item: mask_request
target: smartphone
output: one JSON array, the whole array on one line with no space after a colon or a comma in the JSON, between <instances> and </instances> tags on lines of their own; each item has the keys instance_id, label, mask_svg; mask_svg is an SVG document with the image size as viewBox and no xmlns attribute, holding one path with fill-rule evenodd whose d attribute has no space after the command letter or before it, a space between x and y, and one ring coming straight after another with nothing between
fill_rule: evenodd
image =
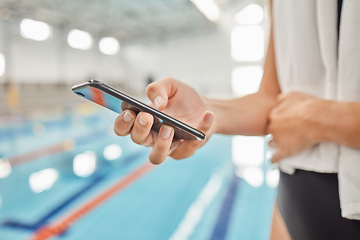
<instances>
[{"instance_id":1,"label":"smartphone","mask_svg":"<svg viewBox=\"0 0 360 240\"><path fill-rule=\"evenodd\" d=\"M113 111L120 114L123 110L129 109L137 113L141 111L149 113L154 116L154 122L152 128L153 131L159 131L160 127L164 124L172 126L174 129L174 139L195 140L205 140L205 134L198 130L188 125L183 122L172 117L156 109L151 107L144 103L117 90L105 84L100 81L95 80L91 80L81 84L76 85L72 87L72 91L76 94L89 100Z\"/></svg>"}]
</instances>

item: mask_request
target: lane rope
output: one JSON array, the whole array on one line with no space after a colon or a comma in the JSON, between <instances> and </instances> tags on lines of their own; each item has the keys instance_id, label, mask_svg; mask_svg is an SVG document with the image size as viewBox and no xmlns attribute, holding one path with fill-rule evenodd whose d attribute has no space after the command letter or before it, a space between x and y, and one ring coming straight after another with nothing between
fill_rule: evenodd
<instances>
[{"instance_id":1,"label":"lane rope","mask_svg":"<svg viewBox=\"0 0 360 240\"><path fill-rule=\"evenodd\" d=\"M90 212L110 198L140 178L152 169L154 168L154 165L148 162L147 162L125 177L121 179L112 186L99 195L83 205L79 208L74 211L64 218L52 224L45 226L41 227L34 235L31 239L34 240L45 240L59 235L66 231L70 227L78 220Z\"/></svg>"},{"instance_id":2,"label":"lane rope","mask_svg":"<svg viewBox=\"0 0 360 240\"><path fill-rule=\"evenodd\" d=\"M59 143L43 148L31 151L8 159L11 165L14 166L18 165L35 160L39 158L48 156L53 155L67 151L71 151L74 147L75 145L75 141L71 139L67 139Z\"/></svg>"}]
</instances>

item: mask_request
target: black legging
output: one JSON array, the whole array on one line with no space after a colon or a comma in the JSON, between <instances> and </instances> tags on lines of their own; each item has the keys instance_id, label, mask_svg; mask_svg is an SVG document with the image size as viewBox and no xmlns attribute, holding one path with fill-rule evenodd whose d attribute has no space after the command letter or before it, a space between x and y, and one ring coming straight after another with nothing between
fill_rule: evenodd
<instances>
[{"instance_id":1,"label":"black legging","mask_svg":"<svg viewBox=\"0 0 360 240\"><path fill-rule=\"evenodd\" d=\"M289 232L293 240L347 240L360 240L360 221L346 219L341 217L341 213L339 200L338 183L337 174L319 173L300 170L296 170L293 175L289 175L282 172L280 174L280 180L278 190L278 204L280 212L284 219Z\"/></svg>"}]
</instances>

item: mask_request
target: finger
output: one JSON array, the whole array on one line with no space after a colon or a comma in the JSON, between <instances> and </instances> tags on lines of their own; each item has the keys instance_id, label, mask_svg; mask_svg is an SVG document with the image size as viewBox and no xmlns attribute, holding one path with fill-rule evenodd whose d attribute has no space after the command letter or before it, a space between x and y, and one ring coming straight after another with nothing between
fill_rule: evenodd
<instances>
[{"instance_id":1,"label":"finger","mask_svg":"<svg viewBox=\"0 0 360 240\"><path fill-rule=\"evenodd\" d=\"M179 147L184 140L178 139L177 140L173 140L173 141L170 147L168 154L170 156L172 153L174 151Z\"/></svg>"},{"instance_id":2,"label":"finger","mask_svg":"<svg viewBox=\"0 0 360 240\"><path fill-rule=\"evenodd\" d=\"M278 102L284 101L282 100L288 95L284 94L278 94L277 97Z\"/></svg>"},{"instance_id":3,"label":"finger","mask_svg":"<svg viewBox=\"0 0 360 240\"><path fill-rule=\"evenodd\" d=\"M154 147L150 153L149 158L150 162L154 164L159 164L163 162L168 154L170 148L172 143L172 141L174 134L174 129L171 127L167 125L163 125L160 129L159 133L155 141Z\"/></svg>"},{"instance_id":4,"label":"finger","mask_svg":"<svg viewBox=\"0 0 360 240\"><path fill-rule=\"evenodd\" d=\"M279 150L277 151L276 151L271 160L272 163L274 163L278 162L283 159L286 155L285 152L284 152L280 150Z\"/></svg>"},{"instance_id":5,"label":"finger","mask_svg":"<svg viewBox=\"0 0 360 240\"><path fill-rule=\"evenodd\" d=\"M114 127L114 132L119 136L124 136L129 134L132 128L135 117L136 119L136 115L133 111L129 110L125 110L127 111L124 111L120 114L118 116L115 120Z\"/></svg>"},{"instance_id":6,"label":"finger","mask_svg":"<svg viewBox=\"0 0 360 240\"><path fill-rule=\"evenodd\" d=\"M153 125L153 117L151 114L144 112L140 112L137 116L134 122L134 124L131 131L131 138L133 141L135 143L148 146L151 145L154 140L152 134L150 134L152 123Z\"/></svg>"},{"instance_id":7,"label":"finger","mask_svg":"<svg viewBox=\"0 0 360 240\"><path fill-rule=\"evenodd\" d=\"M175 159L180 159L188 157L194 154L195 151L207 142L208 138L208 135L203 141L195 140L188 140L184 141L175 149L173 151L170 156L174 158ZM205 133L205 134L208 132L212 125L214 121L214 115L213 113L208 111L207 113L206 111L197 129Z\"/></svg>"},{"instance_id":8,"label":"finger","mask_svg":"<svg viewBox=\"0 0 360 240\"><path fill-rule=\"evenodd\" d=\"M161 110L165 108L167 106L168 100L176 91L178 83L179 82L173 79L169 78L168 79L160 80L148 85L146 89L146 93L148 97L157 109Z\"/></svg>"},{"instance_id":9,"label":"finger","mask_svg":"<svg viewBox=\"0 0 360 240\"><path fill-rule=\"evenodd\" d=\"M275 148L276 150L277 146L276 142L272 139L273 140L270 140L268 144L270 146L268 147Z\"/></svg>"}]
</instances>

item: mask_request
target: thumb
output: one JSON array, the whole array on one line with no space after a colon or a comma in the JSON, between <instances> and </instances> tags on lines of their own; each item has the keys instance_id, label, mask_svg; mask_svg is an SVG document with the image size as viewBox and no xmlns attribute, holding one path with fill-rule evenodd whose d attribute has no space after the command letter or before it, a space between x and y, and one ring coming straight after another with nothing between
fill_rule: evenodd
<instances>
[{"instance_id":1,"label":"thumb","mask_svg":"<svg viewBox=\"0 0 360 240\"><path fill-rule=\"evenodd\" d=\"M170 78L169 78L161 80L157 81L156 81L148 85L146 89L146 93L148 97L156 108L160 110L164 109L167 105L169 97L170 98L174 95L177 89L178 85L178 81Z\"/></svg>"}]
</instances>

